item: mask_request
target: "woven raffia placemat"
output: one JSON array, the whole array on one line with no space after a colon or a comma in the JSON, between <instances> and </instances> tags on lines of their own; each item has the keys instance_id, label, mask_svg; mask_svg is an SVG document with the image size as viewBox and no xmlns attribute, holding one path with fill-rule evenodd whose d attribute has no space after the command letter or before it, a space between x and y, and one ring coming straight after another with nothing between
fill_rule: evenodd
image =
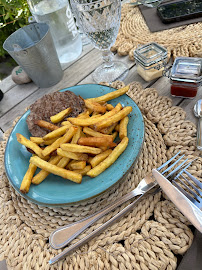
<instances>
[{"instance_id":1,"label":"woven raffia placemat","mask_svg":"<svg viewBox=\"0 0 202 270\"><path fill-rule=\"evenodd\" d=\"M184 26L177 27L175 28L153 33L150 31L138 7L134 7L129 4L124 4L122 7L121 22L120 29L115 43L110 50L117 51L119 55L129 55L130 60L134 60L134 51L138 45L146 44L151 42L155 42L167 48L168 52L168 61L171 56L174 58L178 56L197 57L202 57L202 24L201 22Z\"/></svg>"},{"instance_id":2,"label":"woven raffia placemat","mask_svg":"<svg viewBox=\"0 0 202 270\"><path fill-rule=\"evenodd\" d=\"M200 154L195 150L196 138L196 129L194 124L185 120L185 112L179 107L173 107L170 98L159 96L154 88L143 89L139 83L132 82L128 95L135 100L144 115L145 125L145 140L141 154L132 171L125 180L99 197L63 208L50 208L35 205L17 194L10 185L4 170L3 157L7 140L11 130L5 134L5 141L1 142L0 153L0 209L0 260L7 259L8 269L19 270L68 269L72 270L81 269L150 269L154 270L165 269L177 269L177 256L185 253L192 243L193 235L188 221L162 193L151 195L139 203L132 211L81 248L58 263L52 266L48 264L49 259L57 254L62 250L53 250L48 243L48 238L51 232L58 227L81 219L96 211L135 188L141 179L155 167L159 166L179 150L191 158ZM102 224L126 205L126 203L107 215L73 241L74 243ZM202 173L202 158L197 158L188 170L200 180ZM119 88L123 86L123 82L115 82L112 87Z\"/></svg>"}]
</instances>

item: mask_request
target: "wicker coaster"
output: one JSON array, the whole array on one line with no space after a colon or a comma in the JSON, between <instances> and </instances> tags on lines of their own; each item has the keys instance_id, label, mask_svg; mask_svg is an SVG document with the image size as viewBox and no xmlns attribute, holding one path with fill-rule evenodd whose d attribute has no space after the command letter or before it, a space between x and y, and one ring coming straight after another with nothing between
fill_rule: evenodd
<instances>
[{"instance_id":1,"label":"wicker coaster","mask_svg":"<svg viewBox=\"0 0 202 270\"><path fill-rule=\"evenodd\" d=\"M180 107L173 107L170 99L166 97L159 97L156 90L152 88L145 89L138 83L134 82L130 84L129 96L134 99L144 115L145 125L145 140L141 154L131 173L126 177L128 178L99 197L84 202L61 208L49 208L36 205L19 196L10 185L4 170L3 157L7 140L11 130L5 134L5 141L1 142L0 153L0 185L1 189L0 198L0 260L6 259L9 269L17 270L56 269L129 269L177 269L177 254L184 254L191 244L193 239L193 235L189 227L189 222L175 207L171 202L160 193L148 197L142 201L129 213L98 236L66 258L52 266L48 264L48 260L62 251L51 248L48 242L48 238L51 232L58 227L81 219L96 211L135 188L141 179L155 167L157 167L164 162L180 149L190 158L199 154L195 149L196 137L196 127L190 122L185 120L185 113ZM104 217L74 240L74 243L102 224L128 204L126 203ZM202 169L202 159L198 158L193 163L189 170L193 174L200 180ZM111 87L118 88L123 87L123 82L116 82Z\"/></svg>"},{"instance_id":2,"label":"wicker coaster","mask_svg":"<svg viewBox=\"0 0 202 270\"><path fill-rule=\"evenodd\" d=\"M172 55L174 59L178 56L202 57L202 24L201 22L175 28L153 33L151 32L146 24L144 19L138 7L133 7L128 4L124 4L122 8L122 15L120 29L115 44L111 47L112 51L117 51L119 55L129 55L130 60L134 60L133 54L138 45L146 44L150 42L155 42L165 47L168 51L168 60Z\"/></svg>"}]
</instances>

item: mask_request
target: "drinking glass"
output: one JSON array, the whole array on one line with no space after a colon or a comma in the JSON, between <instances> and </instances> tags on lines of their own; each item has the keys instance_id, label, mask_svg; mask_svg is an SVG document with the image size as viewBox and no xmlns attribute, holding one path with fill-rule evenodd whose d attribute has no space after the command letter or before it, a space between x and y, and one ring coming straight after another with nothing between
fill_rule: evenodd
<instances>
[{"instance_id":1,"label":"drinking glass","mask_svg":"<svg viewBox=\"0 0 202 270\"><path fill-rule=\"evenodd\" d=\"M113 61L113 55L110 48L115 41L119 30L121 14L121 0L71 0L73 12L74 12L78 23L82 30L90 40L94 46L96 48L102 51L102 55L104 63L97 68L93 73L93 77L94 81L98 83L104 81L110 83L116 80L123 80L127 76L128 72L128 68L125 64L120 61Z\"/></svg>"}]
</instances>

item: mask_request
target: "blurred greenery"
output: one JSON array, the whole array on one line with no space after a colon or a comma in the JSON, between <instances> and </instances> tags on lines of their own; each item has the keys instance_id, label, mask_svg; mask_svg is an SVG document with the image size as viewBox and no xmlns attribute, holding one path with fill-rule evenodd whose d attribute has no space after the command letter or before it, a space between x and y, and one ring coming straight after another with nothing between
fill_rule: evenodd
<instances>
[{"instance_id":1,"label":"blurred greenery","mask_svg":"<svg viewBox=\"0 0 202 270\"><path fill-rule=\"evenodd\" d=\"M3 57L7 55L7 53L3 48L3 44L7 37L17 30L18 29L28 24L28 19L31 14L28 7L26 0L0 0L0 57Z\"/></svg>"}]
</instances>

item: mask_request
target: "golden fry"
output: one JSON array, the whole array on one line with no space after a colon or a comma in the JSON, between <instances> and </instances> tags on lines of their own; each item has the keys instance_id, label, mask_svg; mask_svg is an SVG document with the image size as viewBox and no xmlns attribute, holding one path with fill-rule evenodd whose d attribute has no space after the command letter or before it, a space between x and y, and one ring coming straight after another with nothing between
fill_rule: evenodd
<instances>
[{"instance_id":1,"label":"golden fry","mask_svg":"<svg viewBox=\"0 0 202 270\"><path fill-rule=\"evenodd\" d=\"M73 125L68 121L63 121L61 124L61 126L67 126L69 128Z\"/></svg>"},{"instance_id":2,"label":"golden fry","mask_svg":"<svg viewBox=\"0 0 202 270\"><path fill-rule=\"evenodd\" d=\"M32 180L34 174L37 168L37 166L33 164L30 163L27 171L26 174L25 174L20 187L20 191L23 193L28 193Z\"/></svg>"},{"instance_id":3,"label":"golden fry","mask_svg":"<svg viewBox=\"0 0 202 270\"><path fill-rule=\"evenodd\" d=\"M53 143L57 138L52 139L48 140L44 140L43 138L39 137L30 137L30 139L31 141L37 143L35 144L45 145L49 145Z\"/></svg>"},{"instance_id":4,"label":"golden fry","mask_svg":"<svg viewBox=\"0 0 202 270\"><path fill-rule=\"evenodd\" d=\"M125 107L115 115L114 115L111 117L95 124L95 130L100 130L109 126L115 123L116 123L126 116L132 111L132 107L130 106L126 106L128 107Z\"/></svg>"},{"instance_id":5,"label":"golden fry","mask_svg":"<svg viewBox=\"0 0 202 270\"><path fill-rule=\"evenodd\" d=\"M69 152L65 151L60 148L57 149L57 154L64 157L67 157L74 160L82 160L86 161L88 159L88 155L87 154L79 153Z\"/></svg>"},{"instance_id":6,"label":"golden fry","mask_svg":"<svg viewBox=\"0 0 202 270\"><path fill-rule=\"evenodd\" d=\"M90 114L89 110L87 110L83 112L78 115L77 118L83 119L91 117L88 115Z\"/></svg>"},{"instance_id":7,"label":"golden fry","mask_svg":"<svg viewBox=\"0 0 202 270\"><path fill-rule=\"evenodd\" d=\"M107 134L111 134L113 131L116 125L116 123L113 124L107 127L100 130L100 133Z\"/></svg>"},{"instance_id":8,"label":"golden fry","mask_svg":"<svg viewBox=\"0 0 202 270\"><path fill-rule=\"evenodd\" d=\"M96 154L94 155L101 153L101 149L93 147L79 145L75 144L65 143L63 144L60 145L60 146L63 150L73 152L85 153Z\"/></svg>"},{"instance_id":9,"label":"golden fry","mask_svg":"<svg viewBox=\"0 0 202 270\"><path fill-rule=\"evenodd\" d=\"M106 112L106 106L104 106L96 102L91 101L87 100L84 100L85 104L86 107L91 110L95 112L104 113Z\"/></svg>"},{"instance_id":10,"label":"golden fry","mask_svg":"<svg viewBox=\"0 0 202 270\"><path fill-rule=\"evenodd\" d=\"M67 170L63 168L57 167L59 166L53 165L45 161L36 156L30 158L30 163L31 163L42 169L54 174L70 180L77 183L81 183L82 179L82 175L74 172L72 171Z\"/></svg>"},{"instance_id":11,"label":"golden fry","mask_svg":"<svg viewBox=\"0 0 202 270\"><path fill-rule=\"evenodd\" d=\"M44 140L43 144L41 145L50 145L55 142L58 138L57 136L56 138L48 140Z\"/></svg>"},{"instance_id":12,"label":"golden fry","mask_svg":"<svg viewBox=\"0 0 202 270\"><path fill-rule=\"evenodd\" d=\"M118 132L116 131L112 133L113 138L113 142L115 140L118 134Z\"/></svg>"},{"instance_id":13,"label":"golden fry","mask_svg":"<svg viewBox=\"0 0 202 270\"><path fill-rule=\"evenodd\" d=\"M32 179L32 184L36 184L37 185L41 183L41 182L51 173L47 171L42 169L40 172L35 175ZM53 165L56 165L62 157L60 156L53 156L53 158L52 156L48 162Z\"/></svg>"},{"instance_id":14,"label":"golden fry","mask_svg":"<svg viewBox=\"0 0 202 270\"><path fill-rule=\"evenodd\" d=\"M91 137L81 138L78 140L78 144L81 145L96 147L99 147L97 148L104 146L108 147L109 146L113 143L113 137L111 136L106 137L106 136L104 137Z\"/></svg>"},{"instance_id":15,"label":"golden fry","mask_svg":"<svg viewBox=\"0 0 202 270\"><path fill-rule=\"evenodd\" d=\"M55 115L51 116L50 119L52 123L57 123L62 121L72 110L71 108L68 108L64 110Z\"/></svg>"},{"instance_id":16,"label":"golden fry","mask_svg":"<svg viewBox=\"0 0 202 270\"><path fill-rule=\"evenodd\" d=\"M63 126L59 128L58 129L51 132L47 134L43 137L44 140L48 140L58 137L62 136L67 131L68 127L66 125L64 126Z\"/></svg>"},{"instance_id":17,"label":"golden fry","mask_svg":"<svg viewBox=\"0 0 202 270\"><path fill-rule=\"evenodd\" d=\"M119 132L120 124L118 124L115 126L115 130L118 132Z\"/></svg>"},{"instance_id":18,"label":"golden fry","mask_svg":"<svg viewBox=\"0 0 202 270\"><path fill-rule=\"evenodd\" d=\"M96 166L111 154L112 150L113 149L109 149L97 155L90 160L90 163L92 167L95 167Z\"/></svg>"},{"instance_id":19,"label":"golden fry","mask_svg":"<svg viewBox=\"0 0 202 270\"><path fill-rule=\"evenodd\" d=\"M91 170L91 165L87 165L84 169L73 170L73 171L82 175L83 176L87 174L87 172Z\"/></svg>"},{"instance_id":20,"label":"golden fry","mask_svg":"<svg viewBox=\"0 0 202 270\"><path fill-rule=\"evenodd\" d=\"M96 115L92 115L91 118L96 118L102 116L101 114L94 114Z\"/></svg>"},{"instance_id":21,"label":"golden fry","mask_svg":"<svg viewBox=\"0 0 202 270\"><path fill-rule=\"evenodd\" d=\"M43 138L39 137L30 137L30 141L31 141L39 145L39 144L43 144L44 142Z\"/></svg>"},{"instance_id":22,"label":"golden fry","mask_svg":"<svg viewBox=\"0 0 202 270\"><path fill-rule=\"evenodd\" d=\"M106 107L109 112L111 110L115 108L114 107L112 104L107 104Z\"/></svg>"},{"instance_id":23,"label":"golden fry","mask_svg":"<svg viewBox=\"0 0 202 270\"><path fill-rule=\"evenodd\" d=\"M43 128L45 128L51 131L53 131L59 128L58 127L58 126L55 125L46 121L42 120L39 120L35 122L35 124Z\"/></svg>"},{"instance_id":24,"label":"golden fry","mask_svg":"<svg viewBox=\"0 0 202 270\"><path fill-rule=\"evenodd\" d=\"M86 99L89 101L100 102L106 102L110 100L114 99L124 94L129 90L129 86L126 86L122 88L109 93L99 97Z\"/></svg>"},{"instance_id":25,"label":"golden fry","mask_svg":"<svg viewBox=\"0 0 202 270\"><path fill-rule=\"evenodd\" d=\"M129 120L128 116L124 117L120 122L119 133L119 137L121 140L125 137L127 137L127 127Z\"/></svg>"},{"instance_id":26,"label":"golden fry","mask_svg":"<svg viewBox=\"0 0 202 270\"><path fill-rule=\"evenodd\" d=\"M62 157L58 163L57 164L58 167L65 168L68 164L70 162L70 158L66 157Z\"/></svg>"},{"instance_id":27,"label":"golden fry","mask_svg":"<svg viewBox=\"0 0 202 270\"><path fill-rule=\"evenodd\" d=\"M36 154L40 157L43 158L42 151L42 149L35 143L29 140L22 135L18 133L16 133L17 139L18 142L30 149Z\"/></svg>"},{"instance_id":28,"label":"golden fry","mask_svg":"<svg viewBox=\"0 0 202 270\"><path fill-rule=\"evenodd\" d=\"M84 127L83 130L83 131L85 134L95 137L99 137L108 136L110 135L104 134L103 134L92 129L88 127Z\"/></svg>"},{"instance_id":29,"label":"golden fry","mask_svg":"<svg viewBox=\"0 0 202 270\"><path fill-rule=\"evenodd\" d=\"M82 128L80 127L78 127L78 129L76 133L74 135L72 139L71 143L75 144L79 141L78 140L81 136Z\"/></svg>"},{"instance_id":30,"label":"golden fry","mask_svg":"<svg viewBox=\"0 0 202 270\"><path fill-rule=\"evenodd\" d=\"M61 137L56 140L53 144L49 145L42 151L42 155L45 156L49 155L49 154L61 146L59 145L70 141L73 136L76 132L77 131L77 127L72 127L74 126L70 127L68 131Z\"/></svg>"},{"instance_id":31,"label":"golden fry","mask_svg":"<svg viewBox=\"0 0 202 270\"><path fill-rule=\"evenodd\" d=\"M87 173L87 175L91 177L95 177L97 176L104 171L116 161L117 159L123 152L126 148L128 144L128 138L126 137L124 137L120 143L119 143L108 157L96 166Z\"/></svg>"},{"instance_id":32,"label":"golden fry","mask_svg":"<svg viewBox=\"0 0 202 270\"><path fill-rule=\"evenodd\" d=\"M95 118L90 118L92 117L85 119L85 122L83 119L75 118L70 118L68 119L72 124L80 126L89 126L101 121L105 119L107 119L116 114L122 109L122 106L119 102L114 109L110 111L99 117Z\"/></svg>"},{"instance_id":33,"label":"golden fry","mask_svg":"<svg viewBox=\"0 0 202 270\"><path fill-rule=\"evenodd\" d=\"M86 165L86 161L79 161L73 160L68 164L68 168L71 170L79 170L84 169Z\"/></svg>"}]
</instances>

